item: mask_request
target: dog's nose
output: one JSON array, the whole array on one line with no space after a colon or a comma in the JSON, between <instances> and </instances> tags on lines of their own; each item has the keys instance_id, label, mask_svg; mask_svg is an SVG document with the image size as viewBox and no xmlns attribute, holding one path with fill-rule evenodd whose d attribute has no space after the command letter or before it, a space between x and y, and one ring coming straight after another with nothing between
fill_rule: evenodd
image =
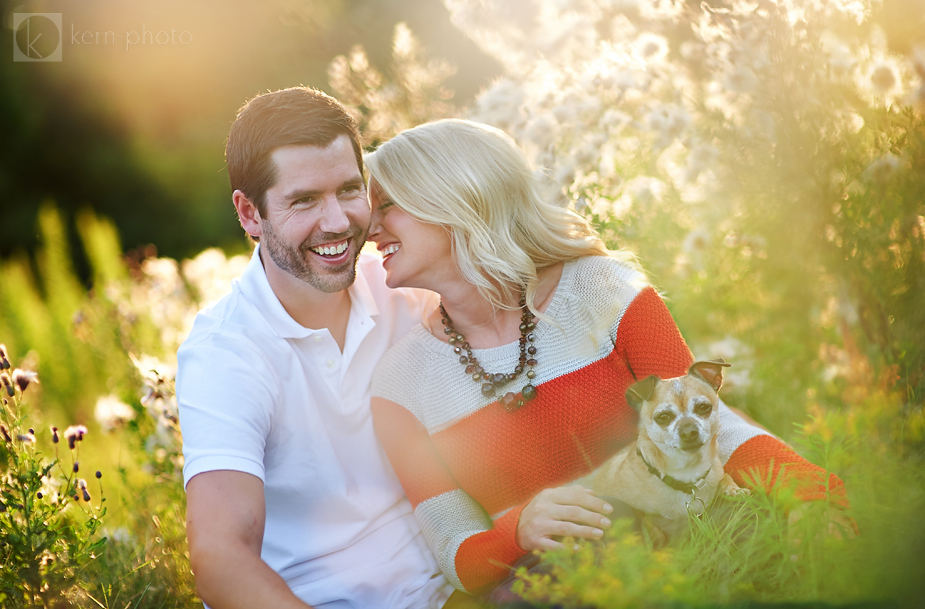
<instances>
[{"instance_id":1,"label":"dog's nose","mask_svg":"<svg viewBox=\"0 0 925 609\"><path fill-rule=\"evenodd\" d=\"M686 443L693 443L699 439L699 431L696 426L696 425L690 422L683 422L679 429L679 435L682 441Z\"/></svg>"}]
</instances>

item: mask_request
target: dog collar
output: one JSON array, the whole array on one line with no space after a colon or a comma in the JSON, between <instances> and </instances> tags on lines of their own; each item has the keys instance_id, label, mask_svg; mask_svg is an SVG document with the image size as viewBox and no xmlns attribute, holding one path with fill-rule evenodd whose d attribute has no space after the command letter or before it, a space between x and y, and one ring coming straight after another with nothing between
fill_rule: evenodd
<instances>
[{"instance_id":1,"label":"dog collar","mask_svg":"<svg viewBox=\"0 0 925 609\"><path fill-rule=\"evenodd\" d=\"M669 487L687 494L693 494L704 486L707 477L712 469L712 465L699 479L692 483L683 482L671 476L662 474L646 460L637 444L636 454L640 457L650 473L657 477Z\"/></svg>"}]
</instances>

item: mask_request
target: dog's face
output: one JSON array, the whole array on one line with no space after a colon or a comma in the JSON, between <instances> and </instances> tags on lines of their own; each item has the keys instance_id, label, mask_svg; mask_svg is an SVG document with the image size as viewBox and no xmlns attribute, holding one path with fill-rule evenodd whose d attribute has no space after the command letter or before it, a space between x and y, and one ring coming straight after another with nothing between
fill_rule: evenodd
<instances>
[{"instance_id":1,"label":"dog's face","mask_svg":"<svg viewBox=\"0 0 925 609\"><path fill-rule=\"evenodd\" d=\"M719 428L718 397L717 392L722 383L722 368L730 366L721 360L702 362L695 362L690 368L686 376L664 380L651 376L636 383L628 389L626 395L628 403L639 411L641 425L648 436L664 454L680 456L686 454L692 456L711 443Z\"/></svg>"}]
</instances>

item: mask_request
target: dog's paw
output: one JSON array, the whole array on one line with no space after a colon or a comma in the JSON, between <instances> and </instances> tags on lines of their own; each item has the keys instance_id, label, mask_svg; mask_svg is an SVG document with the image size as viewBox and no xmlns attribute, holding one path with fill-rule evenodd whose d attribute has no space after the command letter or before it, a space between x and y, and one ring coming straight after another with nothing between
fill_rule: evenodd
<instances>
[{"instance_id":1,"label":"dog's paw","mask_svg":"<svg viewBox=\"0 0 925 609\"><path fill-rule=\"evenodd\" d=\"M741 496L747 496L751 494L750 489L736 486L726 486L723 490L723 494L730 497Z\"/></svg>"}]
</instances>

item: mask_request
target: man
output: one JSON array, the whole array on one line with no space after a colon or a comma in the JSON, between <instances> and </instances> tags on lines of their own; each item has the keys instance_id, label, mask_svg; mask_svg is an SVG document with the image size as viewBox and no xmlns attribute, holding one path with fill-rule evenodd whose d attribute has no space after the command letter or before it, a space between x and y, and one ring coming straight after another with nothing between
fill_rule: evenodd
<instances>
[{"instance_id":1,"label":"man","mask_svg":"<svg viewBox=\"0 0 925 609\"><path fill-rule=\"evenodd\" d=\"M379 257L359 255L371 221L356 125L335 100L313 89L293 88L255 97L241 109L230 131L225 154L236 208L243 229L259 242L247 270L222 301L198 315L193 330L180 349L177 388L184 445L190 556L200 596L211 608L441 607L452 592L425 543L403 491L375 437L369 409L371 374L382 353L421 319L426 296L413 290L387 290Z\"/></svg>"}]
</instances>

